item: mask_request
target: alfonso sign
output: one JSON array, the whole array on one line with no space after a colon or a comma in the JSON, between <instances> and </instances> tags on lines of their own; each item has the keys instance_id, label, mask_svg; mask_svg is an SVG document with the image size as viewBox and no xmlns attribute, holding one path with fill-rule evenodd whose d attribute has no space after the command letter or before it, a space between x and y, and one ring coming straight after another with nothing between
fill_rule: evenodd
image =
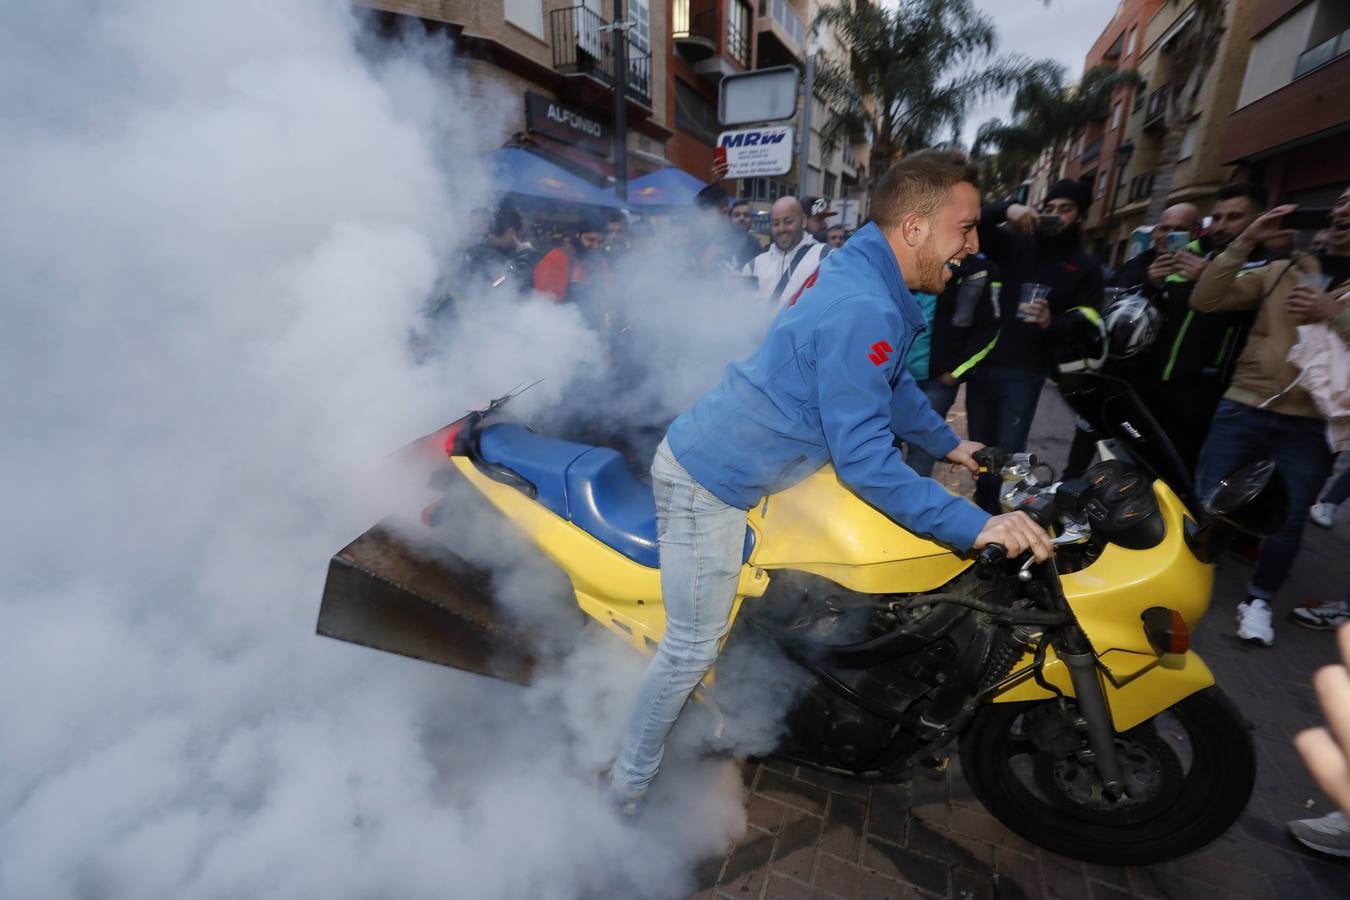
<instances>
[{"instance_id":1,"label":"alfonso sign","mask_svg":"<svg viewBox=\"0 0 1350 900\"><path fill-rule=\"evenodd\" d=\"M526 125L529 130L569 144L576 145L602 156L607 155L610 149L610 138L608 129L599 121L573 108L541 95L531 92L525 92Z\"/></svg>"}]
</instances>

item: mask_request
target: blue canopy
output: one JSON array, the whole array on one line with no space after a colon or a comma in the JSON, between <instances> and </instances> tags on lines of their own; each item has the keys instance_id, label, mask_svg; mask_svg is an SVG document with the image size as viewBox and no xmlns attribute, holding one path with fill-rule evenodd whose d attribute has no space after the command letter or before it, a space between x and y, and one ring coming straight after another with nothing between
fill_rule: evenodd
<instances>
[{"instance_id":1,"label":"blue canopy","mask_svg":"<svg viewBox=\"0 0 1350 900\"><path fill-rule=\"evenodd\" d=\"M551 200L569 204L584 204L608 207L618 207L622 205L613 194L591 184L560 167L528 151L514 147L506 147L491 155L496 183L508 193Z\"/></svg>"},{"instance_id":2,"label":"blue canopy","mask_svg":"<svg viewBox=\"0 0 1350 900\"><path fill-rule=\"evenodd\" d=\"M694 206L696 195L707 186L704 182L678 168L670 167L630 180L628 187L628 201L630 206Z\"/></svg>"}]
</instances>

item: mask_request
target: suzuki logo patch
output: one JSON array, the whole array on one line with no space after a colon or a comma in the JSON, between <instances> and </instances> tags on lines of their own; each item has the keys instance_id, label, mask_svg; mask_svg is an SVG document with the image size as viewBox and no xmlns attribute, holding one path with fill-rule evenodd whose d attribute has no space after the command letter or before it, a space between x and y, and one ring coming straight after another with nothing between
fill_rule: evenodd
<instances>
[{"instance_id":1,"label":"suzuki logo patch","mask_svg":"<svg viewBox=\"0 0 1350 900\"><path fill-rule=\"evenodd\" d=\"M868 355L869 360L876 366L880 366L889 360L889 354L895 351L887 341L880 341L870 346L873 352Z\"/></svg>"}]
</instances>

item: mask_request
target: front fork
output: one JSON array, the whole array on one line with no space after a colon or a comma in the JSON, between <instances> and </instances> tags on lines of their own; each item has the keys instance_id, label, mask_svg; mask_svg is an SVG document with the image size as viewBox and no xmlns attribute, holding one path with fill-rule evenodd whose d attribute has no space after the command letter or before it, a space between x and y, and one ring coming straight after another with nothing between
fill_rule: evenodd
<instances>
[{"instance_id":1,"label":"front fork","mask_svg":"<svg viewBox=\"0 0 1350 900\"><path fill-rule=\"evenodd\" d=\"M1124 791L1123 773L1115 742L1113 725L1097 670L1096 659L1086 635L1078 625L1062 588L1054 558L1043 563L1041 582L1047 593L1047 604L1053 611L1065 613L1072 623L1057 630L1051 640L1057 654L1067 667L1081 717L1081 724L1086 730L1093 763L1102 781L1105 794L1112 800L1120 799Z\"/></svg>"}]
</instances>

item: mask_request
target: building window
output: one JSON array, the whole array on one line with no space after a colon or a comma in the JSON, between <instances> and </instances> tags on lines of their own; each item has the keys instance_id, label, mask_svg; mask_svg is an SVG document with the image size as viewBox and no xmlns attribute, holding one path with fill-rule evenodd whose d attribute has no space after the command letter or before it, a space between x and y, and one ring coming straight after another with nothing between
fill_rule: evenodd
<instances>
[{"instance_id":1,"label":"building window","mask_svg":"<svg viewBox=\"0 0 1350 900\"><path fill-rule=\"evenodd\" d=\"M743 0L738 0L732 5L728 19L728 50L731 56L739 62L743 67L750 67L750 40L752 12L750 6Z\"/></svg>"},{"instance_id":2,"label":"building window","mask_svg":"<svg viewBox=\"0 0 1350 900\"><path fill-rule=\"evenodd\" d=\"M827 172L824 176L823 188L822 193L824 197L831 198L835 196L836 176L834 173Z\"/></svg>"},{"instance_id":3,"label":"building window","mask_svg":"<svg viewBox=\"0 0 1350 900\"><path fill-rule=\"evenodd\" d=\"M1133 107L1133 111L1138 112L1143 106L1147 96L1147 80L1141 80L1139 84L1135 87L1135 91Z\"/></svg>"},{"instance_id":4,"label":"building window","mask_svg":"<svg viewBox=\"0 0 1350 900\"><path fill-rule=\"evenodd\" d=\"M682 80L675 79L676 126L706 144L715 144L717 134L719 130L716 107L697 91Z\"/></svg>"},{"instance_id":5,"label":"building window","mask_svg":"<svg viewBox=\"0 0 1350 900\"><path fill-rule=\"evenodd\" d=\"M1129 33L1126 52L1128 57L1136 56L1138 51L1138 31L1137 26L1132 26Z\"/></svg>"},{"instance_id":6,"label":"building window","mask_svg":"<svg viewBox=\"0 0 1350 900\"><path fill-rule=\"evenodd\" d=\"M1116 130L1121 124L1122 103L1116 103L1113 108L1110 130Z\"/></svg>"},{"instance_id":7,"label":"building window","mask_svg":"<svg viewBox=\"0 0 1350 900\"><path fill-rule=\"evenodd\" d=\"M651 46L649 5L647 0L629 0L627 5L628 11L628 19L636 24L628 31L630 42L643 51L649 52Z\"/></svg>"},{"instance_id":8,"label":"building window","mask_svg":"<svg viewBox=\"0 0 1350 900\"><path fill-rule=\"evenodd\" d=\"M1106 190L1107 178L1107 172L1103 171L1097 175L1097 188L1096 195L1099 199L1104 196Z\"/></svg>"},{"instance_id":9,"label":"building window","mask_svg":"<svg viewBox=\"0 0 1350 900\"><path fill-rule=\"evenodd\" d=\"M1178 156L1179 161L1193 156L1198 138L1198 119L1188 124L1183 136Z\"/></svg>"},{"instance_id":10,"label":"building window","mask_svg":"<svg viewBox=\"0 0 1350 900\"><path fill-rule=\"evenodd\" d=\"M504 0L504 17L506 21L534 36L543 39L543 7L542 0Z\"/></svg>"}]
</instances>

